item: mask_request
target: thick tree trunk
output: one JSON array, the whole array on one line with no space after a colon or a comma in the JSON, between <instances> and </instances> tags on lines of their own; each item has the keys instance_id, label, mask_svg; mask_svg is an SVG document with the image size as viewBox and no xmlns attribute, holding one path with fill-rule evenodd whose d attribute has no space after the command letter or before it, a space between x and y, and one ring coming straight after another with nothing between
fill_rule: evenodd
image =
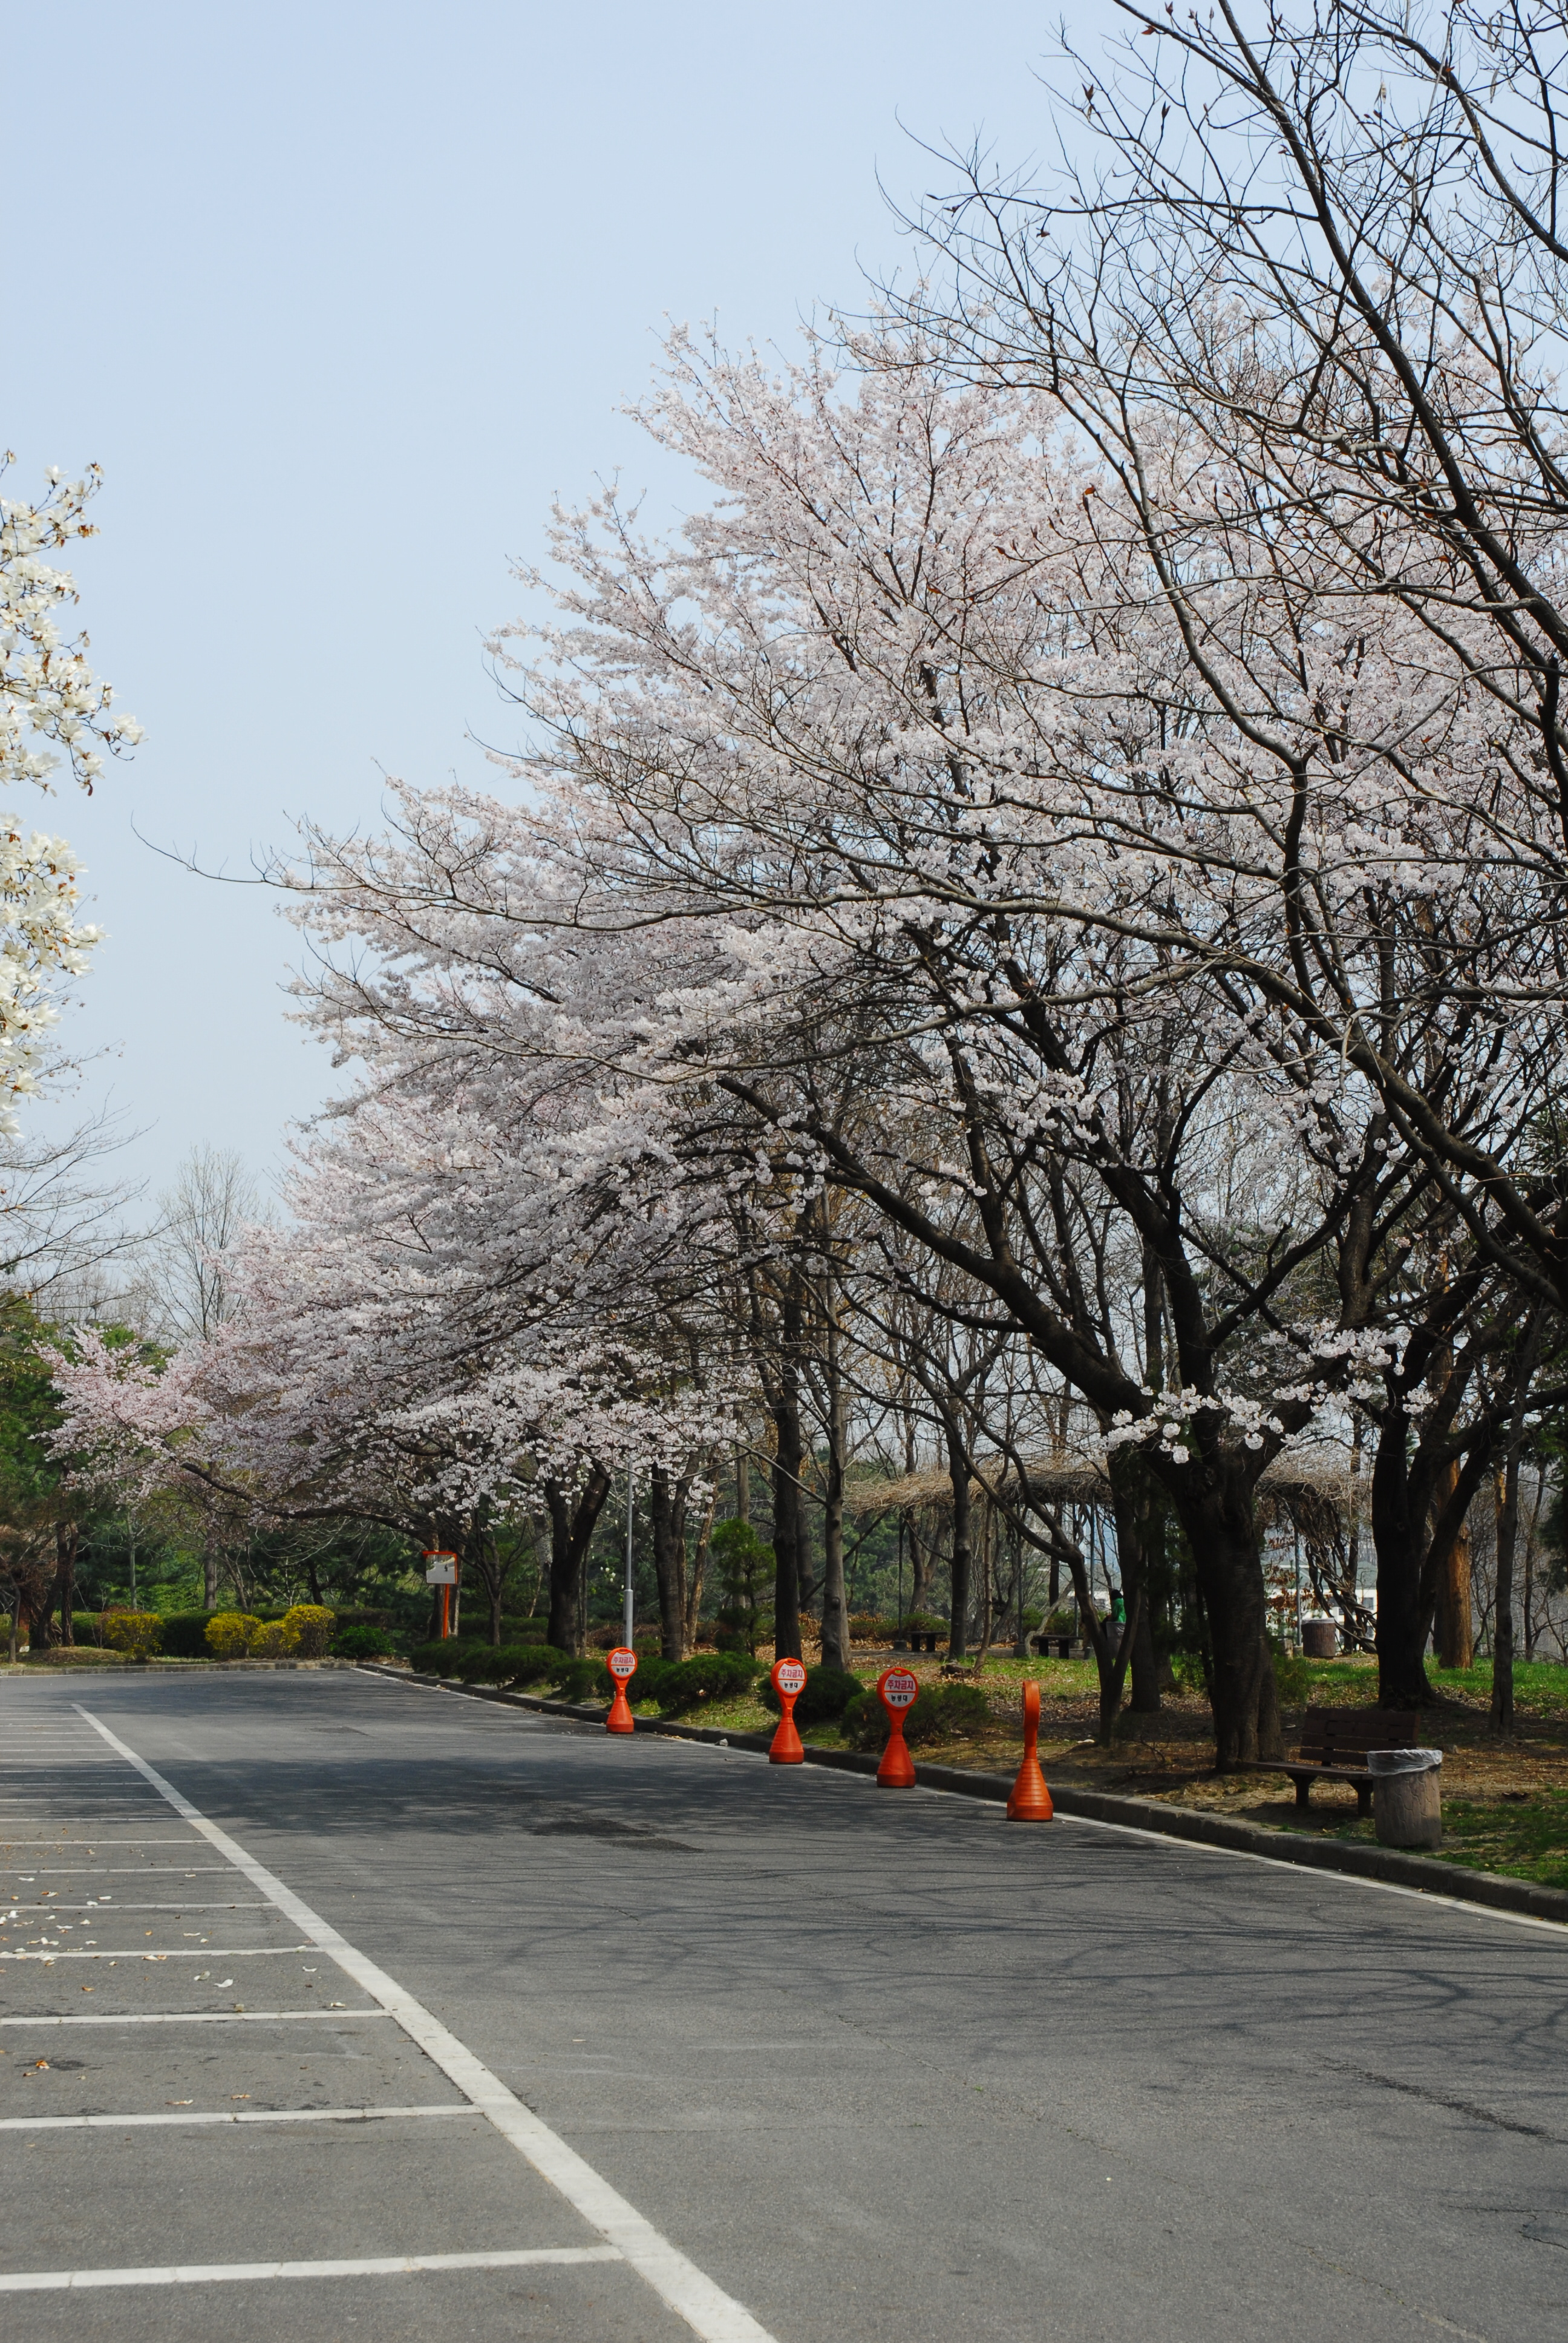
<instances>
[{"instance_id":1,"label":"thick tree trunk","mask_svg":"<svg viewBox=\"0 0 1568 2343\"><path fill-rule=\"evenodd\" d=\"M217 1603L218 1568L219 1555L215 1539L209 1534L204 1542L203 1555L204 1577L204 1606L209 1613L216 1609Z\"/></svg>"},{"instance_id":2,"label":"thick tree trunk","mask_svg":"<svg viewBox=\"0 0 1568 2343\"><path fill-rule=\"evenodd\" d=\"M1281 1756L1283 1747L1276 1681L1267 1632L1267 1613L1260 1541L1250 1485L1241 1472L1212 1459L1205 1465L1194 1463L1173 1469L1167 1487L1190 1544L1210 1633L1210 1693L1215 1735L1216 1769L1222 1772L1251 1762Z\"/></svg>"},{"instance_id":3,"label":"thick tree trunk","mask_svg":"<svg viewBox=\"0 0 1568 2343\"><path fill-rule=\"evenodd\" d=\"M666 1661L681 1662L687 1654L687 1550L685 1530L687 1483L673 1480L666 1468L655 1465L650 1475L650 1515L660 1616L661 1655Z\"/></svg>"},{"instance_id":4,"label":"thick tree trunk","mask_svg":"<svg viewBox=\"0 0 1568 2343\"><path fill-rule=\"evenodd\" d=\"M1433 1694L1423 1666L1428 1620L1421 1596L1421 1524L1413 1520L1408 1447L1408 1421L1402 1407L1392 1408L1382 1428L1372 1476L1371 1504L1377 1580L1376 1651L1379 1664L1379 1705L1387 1709L1406 1709L1429 1705Z\"/></svg>"},{"instance_id":5,"label":"thick tree trunk","mask_svg":"<svg viewBox=\"0 0 1568 2343\"><path fill-rule=\"evenodd\" d=\"M1473 1634L1471 1546L1467 1525L1460 1527L1437 1574L1436 1636L1439 1664L1445 1668L1468 1668L1473 1661ZM1456 1460L1439 1477L1435 1502L1440 1507L1451 1501L1459 1484L1460 1468Z\"/></svg>"},{"instance_id":6,"label":"thick tree trunk","mask_svg":"<svg viewBox=\"0 0 1568 2343\"><path fill-rule=\"evenodd\" d=\"M544 1490L551 1523L548 1641L554 1647L581 1656L583 1643L579 1594L581 1573L596 1525L609 1491L608 1474L595 1464L576 1497L560 1484L546 1481Z\"/></svg>"}]
</instances>

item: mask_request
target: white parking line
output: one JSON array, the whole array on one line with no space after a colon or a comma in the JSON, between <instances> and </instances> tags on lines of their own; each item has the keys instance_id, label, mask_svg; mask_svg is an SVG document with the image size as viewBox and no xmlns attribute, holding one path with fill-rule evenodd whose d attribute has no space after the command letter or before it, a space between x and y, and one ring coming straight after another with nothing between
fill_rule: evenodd
<instances>
[{"instance_id":1,"label":"white parking line","mask_svg":"<svg viewBox=\"0 0 1568 2343\"><path fill-rule=\"evenodd\" d=\"M204 1950L214 1959L287 1956L316 1948L311 1943L269 1947L223 1948L204 1943L188 1947L144 1950L138 1947L100 1950L58 1947L46 1953L30 1950L0 1953L0 1962L34 1963L44 1961L52 1964L61 1960L184 1960Z\"/></svg>"},{"instance_id":2,"label":"white parking line","mask_svg":"<svg viewBox=\"0 0 1568 2343\"><path fill-rule=\"evenodd\" d=\"M673 2245L521 2101L421 2005L202 1813L92 1713L75 1703L76 1712L264 1895L336 1961L344 1973L394 2016L408 2035L518 2151L641 2276L705 2343L774 2343L764 2328Z\"/></svg>"},{"instance_id":3,"label":"white parking line","mask_svg":"<svg viewBox=\"0 0 1568 2343\"><path fill-rule=\"evenodd\" d=\"M135 2113L128 2115L96 2114L88 2116L0 2118L0 2132L141 2127L169 2127L314 2122L363 2122L397 2118L477 2117L480 2112L468 2102L404 2107L376 2107L276 2110L237 2109L213 2111Z\"/></svg>"},{"instance_id":4,"label":"white parking line","mask_svg":"<svg viewBox=\"0 0 1568 2343\"><path fill-rule=\"evenodd\" d=\"M613 2262L625 2258L614 2247L604 2246L324 2261L288 2261L0 2274L0 2293L260 2280L397 2275L422 2272L521 2268L538 2265L566 2266Z\"/></svg>"},{"instance_id":5,"label":"white parking line","mask_svg":"<svg viewBox=\"0 0 1568 2343\"><path fill-rule=\"evenodd\" d=\"M285 2023L366 2018L389 2018L393 2012L383 2007L356 2008L338 2006L284 2011L257 2011L248 2010L122 2013L118 2015L102 2013L45 2014L0 2018L0 2028L70 2026L122 2026L149 2024L183 2024L281 2022Z\"/></svg>"}]
</instances>

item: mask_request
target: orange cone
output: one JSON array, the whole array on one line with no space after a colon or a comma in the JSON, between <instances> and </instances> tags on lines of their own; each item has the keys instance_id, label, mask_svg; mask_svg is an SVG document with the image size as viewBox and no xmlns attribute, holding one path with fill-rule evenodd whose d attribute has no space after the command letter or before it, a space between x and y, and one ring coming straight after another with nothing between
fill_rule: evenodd
<instances>
[{"instance_id":1,"label":"orange cone","mask_svg":"<svg viewBox=\"0 0 1568 2343\"><path fill-rule=\"evenodd\" d=\"M774 1764L804 1764L804 1748L792 1718L796 1701L805 1685L807 1671L798 1658L783 1658L777 1661L771 1672L770 1680L779 1699L781 1717L769 1748L769 1763Z\"/></svg>"},{"instance_id":2,"label":"orange cone","mask_svg":"<svg viewBox=\"0 0 1568 2343\"><path fill-rule=\"evenodd\" d=\"M1041 1702L1039 1684L1031 1680L1025 1683L1023 1697L1024 1746L1022 1760L1006 1806L1006 1818L1011 1820L1047 1821L1053 1818L1053 1805L1038 1760L1037 1750Z\"/></svg>"},{"instance_id":3,"label":"orange cone","mask_svg":"<svg viewBox=\"0 0 1568 2343\"><path fill-rule=\"evenodd\" d=\"M885 1671L878 1681L877 1691L889 1720L890 1733L877 1775L879 1786L915 1786L916 1768L904 1737L904 1713L913 1703L919 1693L919 1678L908 1668L895 1666Z\"/></svg>"},{"instance_id":4,"label":"orange cone","mask_svg":"<svg viewBox=\"0 0 1568 2343\"><path fill-rule=\"evenodd\" d=\"M618 1647L608 1654L607 1665L615 1682L615 1695L606 1721L606 1730L612 1733L631 1734L635 1732L635 1721L628 1703L626 1687L638 1664L635 1652L627 1647Z\"/></svg>"}]
</instances>

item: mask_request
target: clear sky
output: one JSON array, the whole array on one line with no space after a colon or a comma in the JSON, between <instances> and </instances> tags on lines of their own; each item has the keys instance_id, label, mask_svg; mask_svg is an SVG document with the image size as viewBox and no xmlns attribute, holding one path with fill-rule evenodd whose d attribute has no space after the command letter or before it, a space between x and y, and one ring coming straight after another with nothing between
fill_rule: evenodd
<instances>
[{"instance_id":1,"label":"clear sky","mask_svg":"<svg viewBox=\"0 0 1568 2343\"><path fill-rule=\"evenodd\" d=\"M280 1161L285 1125L311 1112L332 1080L325 1053L287 1024L285 980L300 944L264 890L210 884L158 858L135 833L241 875L307 811L342 828L377 821L381 777L496 779L467 737L508 737L479 640L520 602L508 562L538 558L551 495L578 498L603 471L638 486L653 467L621 405L645 389L666 317L785 346L815 305L863 302L866 278L908 257L885 196L913 202L940 174L916 144L984 136L1011 160L1052 145L1037 64L1054 44L1055 14L1007 0L797 0L789 7L671 0L664 7L279 0L267 8L95 1L15 14L6 31L10 285L0 440L19 457L7 492L31 493L45 465L105 467L98 538L75 560L95 662L148 736L133 762L109 770L95 799L17 808L76 843L107 940L64 1040L114 1051L89 1080L146 1131L126 1161L156 1189L196 1142L236 1149L260 1175ZM1084 0L1077 36L1110 16L1103 0Z\"/></svg>"}]
</instances>

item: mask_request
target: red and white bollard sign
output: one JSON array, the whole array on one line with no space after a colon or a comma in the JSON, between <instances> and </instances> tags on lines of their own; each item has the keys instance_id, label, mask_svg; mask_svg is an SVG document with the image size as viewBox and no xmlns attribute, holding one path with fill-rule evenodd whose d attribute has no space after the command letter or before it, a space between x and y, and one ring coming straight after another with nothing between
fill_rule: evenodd
<instances>
[{"instance_id":1,"label":"red and white bollard sign","mask_svg":"<svg viewBox=\"0 0 1568 2343\"><path fill-rule=\"evenodd\" d=\"M785 1658L777 1661L770 1674L770 1680L780 1703L781 1717L769 1749L769 1762L773 1764L800 1764L804 1762L804 1750L793 1720L794 1704L806 1684L807 1672L803 1664L797 1658Z\"/></svg>"},{"instance_id":2,"label":"red and white bollard sign","mask_svg":"<svg viewBox=\"0 0 1568 2343\"><path fill-rule=\"evenodd\" d=\"M914 1703L920 1688L918 1677L908 1668L895 1666L885 1671L878 1681L877 1691L889 1719L890 1735L877 1775L879 1786L915 1786L915 1766L904 1738L904 1714Z\"/></svg>"},{"instance_id":3,"label":"red and white bollard sign","mask_svg":"<svg viewBox=\"0 0 1568 2343\"><path fill-rule=\"evenodd\" d=\"M635 1722L627 1699L626 1687L638 1667L637 1654L628 1647L617 1647L608 1654L606 1664L616 1684L615 1696L606 1721L607 1732L630 1734L635 1731Z\"/></svg>"}]
</instances>

